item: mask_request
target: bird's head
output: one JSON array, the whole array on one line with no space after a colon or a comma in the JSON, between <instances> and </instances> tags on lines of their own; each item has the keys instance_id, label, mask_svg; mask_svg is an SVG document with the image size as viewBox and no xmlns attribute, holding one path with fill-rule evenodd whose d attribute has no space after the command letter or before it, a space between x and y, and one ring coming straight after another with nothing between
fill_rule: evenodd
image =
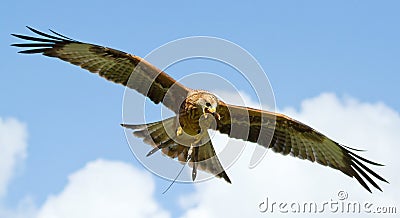
<instances>
[{"instance_id":1,"label":"bird's head","mask_svg":"<svg viewBox=\"0 0 400 218\"><path fill-rule=\"evenodd\" d=\"M216 112L217 110L218 102L218 98L213 94L206 91L196 91L198 92L192 94L192 99L196 108L201 109L203 113L205 118L207 118L208 114L212 114L213 116L219 120L220 119L220 115Z\"/></svg>"}]
</instances>

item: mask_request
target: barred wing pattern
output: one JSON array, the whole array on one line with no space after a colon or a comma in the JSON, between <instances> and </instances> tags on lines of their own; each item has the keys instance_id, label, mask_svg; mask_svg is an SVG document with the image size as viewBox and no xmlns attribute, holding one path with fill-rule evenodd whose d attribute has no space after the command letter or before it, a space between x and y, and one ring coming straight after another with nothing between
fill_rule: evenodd
<instances>
[{"instance_id":1,"label":"barred wing pattern","mask_svg":"<svg viewBox=\"0 0 400 218\"><path fill-rule=\"evenodd\" d=\"M222 118L217 125L217 129L222 133L227 134L231 137L257 143L267 148L271 148L275 152L285 155L289 154L300 159L306 159L313 162L336 169L351 177L355 177L360 184L371 193L371 191L369 187L361 176L362 175L368 182L381 191L381 189L371 177L367 173L380 180L386 182L387 181L369 168L362 162L378 166L382 165L363 158L351 151L361 151L341 145L308 126L284 115L245 107L231 105L220 102L219 107L217 111ZM266 129L261 136L260 131L262 124ZM231 132L232 128L237 128L237 131ZM249 122L242 122L248 118ZM263 122L260 121L264 118Z\"/></svg>"},{"instance_id":2,"label":"barred wing pattern","mask_svg":"<svg viewBox=\"0 0 400 218\"><path fill-rule=\"evenodd\" d=\"M345 174L356 179L366 189L371 192L366 180L376 188L382 191L370 175L384 182L388 182L376 173L367 167L364 163L380 166L382 165L363 158L353 152L358 150L341 145L306 125L281 114L245 107L230 105L220 101L216 111L222 119L217 122L217 130L231 137L257 143L276 152L286 155L290 154L296 157L309 160L339 170ZM61 59L97 74L111 81L131 88L148 97L156 104L161 102L168 108L178 114L182 108L182 104L191 90L176 81L168 75L143 59L139 57L110 48L77 41L50 30L54 35L47 34L28 27L33 32L41 37L34 37L16 34L11 34L16 37L31 42L19 44L12 44L12 46L29 48L18 53L31 54L40 54ZM135 135L143 138L146 143L151 144L154 148L149 154L161 149L163 153L172 158L176 158L180 161L186 160L188 153L188 147L178 144L170 137L165 138L162 134L165 129L153 124L143 125L124 125L125 127L135 129ZM195 167L230 181L216 155L210 139L201 139L209 141L204 141L204 145L195 149L195 158L188 164ZM175 132L176 127L169 127ZM154 136L161 133L160 138Z\"/></svg>"},{"instance_id":3,"label":"barred wing pattern","mask_svg":"<svg viewBox=\"0 0 400 218\"><path fill-rule=\"evenodd\" d=\"M187 161L189 146L185 145L179 144L177 138L176 130L179 125L176 117L172 117L165 120L147 124L136 125L126 124L122 124L123 127L129 128L134 130L134 134L136 137L143 138L144 142L152 146L154 148L146 155L149 156L155 153L156 151L161 150L163 154L173 159L177 158L179 162L183 164ZM203 137L202 139L201 146L196 146L189 160L189 166L193 168L195 173L196 168L212 174L219 178L224 178L229 184L231 182L219 160L209 137Z\"/></svg>"},{"instance_id":4,"label":"barred wing pattern","mask_svg":"<svg viewBox=\"0 0 400 218\"><path fill-rule=\"evenodd\" d=\"M12 34L13 36L30 41L30 43L12 44L12 46L28 48L30 49L19 51L19 53L28 54L33 54L38 53L46 56L58 58L85 69L93 73L96 73L108 80L129 87L150 98L153 102L157 104L161 102L168 108L178 113L179 107L186 97L189 89L180 84L164 72L158 69L140 57L119 51L111 48L80 42L67 37L50 30L55 35L50 35L36 30L27 26L28 29L42 37L42 38L28 36L16 34ZM164 98L168 92L168 98Z\"/></svg>"}]
</instances>

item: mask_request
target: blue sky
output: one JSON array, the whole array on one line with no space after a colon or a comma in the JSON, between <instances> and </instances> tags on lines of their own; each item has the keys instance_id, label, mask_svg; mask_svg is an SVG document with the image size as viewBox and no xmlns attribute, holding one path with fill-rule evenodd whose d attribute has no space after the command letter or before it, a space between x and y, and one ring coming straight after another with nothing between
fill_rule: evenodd
<instances>
[{"instance_id":1,"label":"blue sky","mask_svg":"<svg viewBox=\"0 0 400 218\"><path fill-rule=\"evenodd\" d=\"M72 1L57 3L53 1L8 1L3 3L0 24L0 41L2 57L0 88L0 118L14 118L26 124L28 134L26 159L17 165L1 203L7 208L15 209L26 196L30 196L37 208L41 206L50 195L58 195L68 183L68 176L84 167L88 162L98 159L121 161L141 170L145 170L131 153L121 127L123 87L108 82L77 67L39 55L30 56L17 54L18 49L8 45L20 41L10 36L11 33L30 34L25 25L44 31L50 28L75 39L111 47L142 56L171 40L196 35L220 37L236 43L252 54L266 71L273 88L278 108L291 108L299 111L305 99L311 99L324 93L332 93L340 99L350 98L362 103L381 104L398 114L400 110L400 102L398 97L400 78L400 56L399 1L263 1L235 4L229 1L170 2L126 1ZM154 199L174 216L185 214L178 202L181 197L197 191L192 184L176 184L167 195L160 195L169 182L152 175L155 184ZM189 65L179 64L166 71L176 79L194 71L218 71L222 66L200 68L201 64L189 69ZM342 180L350 179L338 176Z\"/></svg>"}]
</instances>

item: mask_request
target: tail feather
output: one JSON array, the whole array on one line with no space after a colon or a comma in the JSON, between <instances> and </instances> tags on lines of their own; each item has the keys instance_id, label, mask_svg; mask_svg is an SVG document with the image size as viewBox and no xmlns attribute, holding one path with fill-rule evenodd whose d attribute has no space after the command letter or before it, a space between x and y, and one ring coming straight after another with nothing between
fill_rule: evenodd
<instances>
[{"instance_id":1,"label":"tail feather","mask_svg":"<svg viewBox=\"0 0 400 218\"><path fill-rule=\"evenodd\" d=\"M133 134L137 137L142 138L144 142L152 146L154 148L146 155L149 156L155 153L159 150L161 150L163 154L173 159L176 158L180 163L185 164L188 159L188 153L190 145L184 145L177 143L177 135L176 131L178 126L178 121L177 117L173 117L160 121L147 124L120 124L124 127L134 130ZM192 176L194 181L197 174L197 169L210 173L219 178L224 178L229 184L231 182L216 154L210 139L208 135L201 140L201 145L196 148L189 160L189 166L193 168Z\"/></svg>"}]
</instances>

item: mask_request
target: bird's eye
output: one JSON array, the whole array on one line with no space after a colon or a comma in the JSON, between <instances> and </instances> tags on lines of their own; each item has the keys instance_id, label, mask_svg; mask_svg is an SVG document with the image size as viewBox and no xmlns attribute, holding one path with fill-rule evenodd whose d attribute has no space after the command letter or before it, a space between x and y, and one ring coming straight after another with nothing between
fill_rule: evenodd
<instances>
[{"instance_id":1,"label":"bird's eye","mask_svg":"<svg viewBox=\"0 0 400 218\"><path fill-rule=\"evenodd\" d=\"M211 105L208 101L206 104L207 107L211 107Z\"/></svg>"}]
</instances>

